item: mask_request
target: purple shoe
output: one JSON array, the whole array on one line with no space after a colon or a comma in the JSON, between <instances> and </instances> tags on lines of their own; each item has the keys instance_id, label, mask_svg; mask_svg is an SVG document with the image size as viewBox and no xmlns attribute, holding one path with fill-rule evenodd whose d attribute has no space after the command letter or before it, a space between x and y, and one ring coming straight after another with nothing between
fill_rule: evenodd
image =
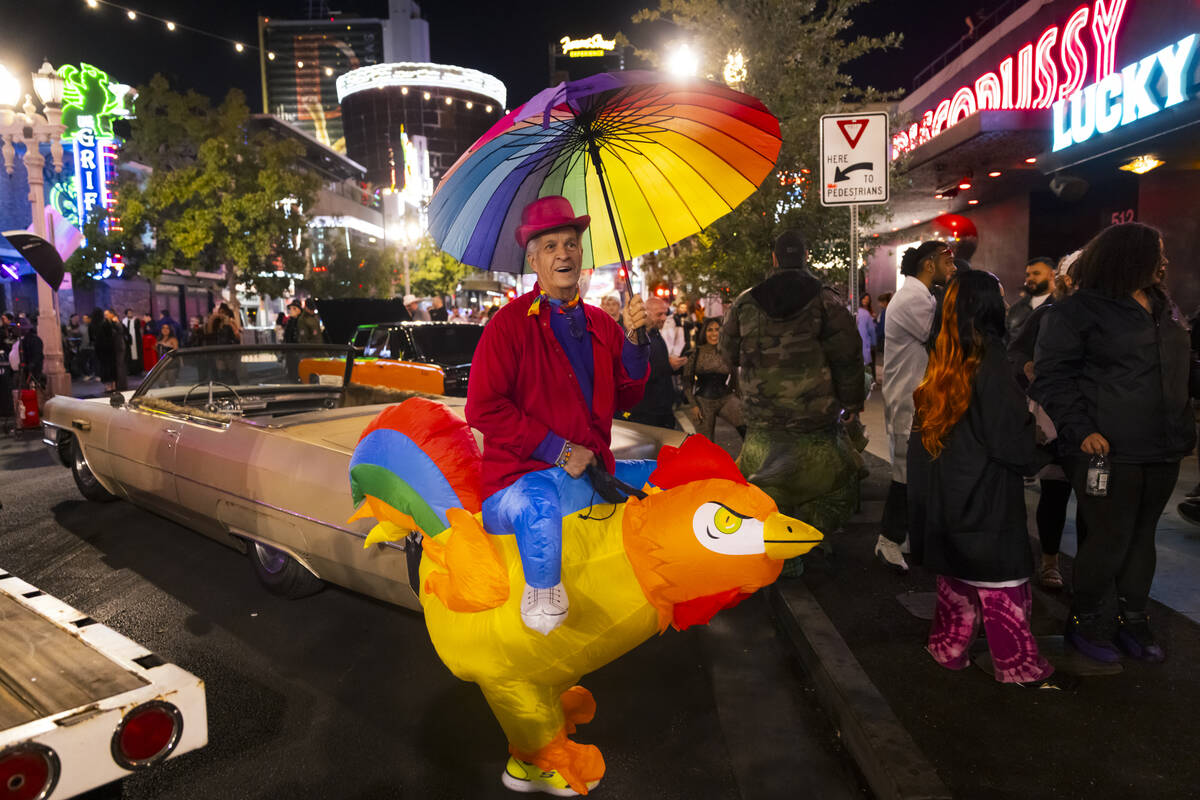
<instances>
[{"instance_id":1,"label":"purple shoe","mask_svg":"<svg viewBox=\"0 0 1200 800\"><path fill-rule=\"evenodd\" d=\"M1074 615L1069 619L1065 635L1066 642L1078 652L1088 658L1103 663L1114 663L1120 660L1120 653L1115 645L1110 641L1095 635L1093 631L1096 619L1093 615L1081 620L1078 615Z\"/></svg>"},{"instance_id":2,"label":"purple shoe","mask_svg":"<svg viewBox=\"0 0 1200 800\"><path fill-rule=\"evenodd\" d=\"M1120 625L1116 640L1121 649L1132 658L1143 661L1158 663L1165 661L1165 651L1156 641L1150 628L1147 616L1143 613L1127 611L1120 616Z\"/></svg>"}]
</instances>

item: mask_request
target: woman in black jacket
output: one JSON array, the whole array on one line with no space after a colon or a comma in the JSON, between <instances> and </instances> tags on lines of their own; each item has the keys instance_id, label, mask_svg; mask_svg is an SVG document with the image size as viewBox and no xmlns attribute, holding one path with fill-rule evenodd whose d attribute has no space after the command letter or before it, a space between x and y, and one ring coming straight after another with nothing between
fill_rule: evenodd
<instances>
[{"instance_id":1,"label":"woman in black jacket","mask_svg":"<svg viewBox=\"0 0 1200 800\"><path fill-rule=\"evenodd\" d=\"M1163 661L1165 653L1152 634L1146 610L1156 562L1155 535L1157 522L1175 486L1181 459L1195 447L1195 427L1188 389L1189 339L1160 284L1166 263L1160 232L1143 224L1132 223L1110 226L1088 243L1074 268L1079 289L1048 312L1038 335L1031 395L1052 418L1088 535L1079 541L1074 567L1072 612L1066 638L1078 651L1095 660L1113 662L1121 656L1112 639L1129 655L1140 660ZM1090 458L1103 454L1111 464L1106 496L1087 495L1085 485ZM1106 598L1115 591L1119 601L1118 616L1105 612Z\"/></svg>"},{"instance_id":2,"label":"woman in black jacket","mask_svg":"<svg viewBox=\"0 0 1200 800\"><path fill-rule=\"evenodd\" d=\"M1050 459L1035 444L1035 423L1009 365L1004 346L1005 312L999 281L988 272L973 269L954 276L947 289L925 377L914 393L916 420L910 440L909 505L920 516L909 529L925 533L917 551L928 569L938 574L936 611L927 649L938 663L953 670L969 666L968 651L982 619L997 681L1051 689L1065 688L1073 679L1058 675L1040 653L1030 630L1032 600L1029 583L1033 565L1026 523L1022 476L1033 474Z\"/></svg>"}]
</instances>

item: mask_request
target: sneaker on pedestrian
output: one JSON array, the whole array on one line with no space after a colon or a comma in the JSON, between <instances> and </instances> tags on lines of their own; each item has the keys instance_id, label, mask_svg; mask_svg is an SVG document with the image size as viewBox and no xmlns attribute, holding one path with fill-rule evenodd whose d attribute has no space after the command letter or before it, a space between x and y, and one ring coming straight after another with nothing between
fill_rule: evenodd
<instances>
[{"instance_id":1,"label":"sneaker on pedestrian","mask_svg":"<svg viewBox=\"0 0 1200 800\"><path fill-rule=\"evenodd\" d=\"M569 785L565 779L555 770L543 770L538 766L510 756L501 779L503 785L513 791L527 793L538 792L560 797L580 796ZM596 787L599 781L592 781L587 784L588 791Z\"/></svg>"},{"instance_id":2,"label":"sneaker on pedestrian","mask_svg":"<svg viewBox=\"0 0 1200 800\"><path fill-rule=\"evenodd\" d=\"M1116 641L1121 650L1131 657L1138 660L1157 663L1165 662L1165 652L1161 645L1157 643L1150 628L1148 617L1144 612L1135 612L1126 610L1120 616Z\"/></svg>"},{"instance_id":3,"label":"sneaker on pedestrian","mask_svg":"<svg viewBox=\"0 0 1200 800\"><path fill-rule=\"evenodd\" d=\"M1120 653L1115 645L1098 631L1099 614L1075 614L1068 619L1064 640L1079 653L1095 661L1105 663L1114 663L1120 660Z\"/></svg>"},{"instance_id":4,"label":"sneaker on pedestrian","mask_svg":"<svg viewBox=\"0 0 1200 800\"><path fill-rule=\"evenodd\" d=\"M1015 683L1018 687L1040 690L1063 691L1075 691L1079 686L1082 680L1076 675L1056 670L1055 672L1043 679L1032 681Z\"/></svg>"},{"instance_id":5,"label":"sneaker on pedestrian","mask_svg":"<svg viewBox=\"0 0 1200 800\"><path fill-rule=\"evenodd\" d=\"M906 575L909 569L908 565L902 553L899 545L881 534L878 538L874 550L874 555L886 566L901 575Z\"/></svg>"},{"instance_id":6,"label":"sneaker on pedestrian","mask_svg":"<svg viewBox=\"0 0 1200 800\"><path fill-rule=\"evenodd\" d=\"M1177 509L1180 516L1187 521L1200 526L1200 498L1195 498L1186 500L1178 504Z\"/></svg>"},{"instance_id":7,"label":"sneaker on pedestrian","mask_svg":"<svg viewBox=\"0 0 1200 800\"><path fill-rule=\"evenodd\" d=\"M569 611L569 602L563 585L561 581L554 586L547 588L537 588L526 584L523 594L520 613L523 623L529 628L546 636L564 622Z\"/></svg>"}]
</instances>

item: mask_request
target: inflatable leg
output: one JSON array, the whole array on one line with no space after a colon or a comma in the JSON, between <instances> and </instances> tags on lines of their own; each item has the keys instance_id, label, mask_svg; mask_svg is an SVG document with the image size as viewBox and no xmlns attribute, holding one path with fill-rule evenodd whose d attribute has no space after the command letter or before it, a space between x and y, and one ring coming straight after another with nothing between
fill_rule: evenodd
<instances>
[{"instance_id":1,"label":"inflatable leg","mask_svg":"<svg viewBox=\"0 0 1200 800\"><path fill-rule=\"evenodd\" d=\"M561 703L563 708L567 735L575 733L577 726L590 723L595 716L596 704L592 694L582 686L576 685L563 692L561 696Z\"/></svg>"},{"instance_id":2,"label":"inflatable leg","mask_svg":"<svg viewBox=\"0 0 1200 800\"><path fill-rule=\"evenodd\" d=\"M509 486L486 499L483 504L484 529L494 534L515 534L526 584L535 588L544 589L552 587L561 582L562 522L558 484L552 473L556 470L545 470L526 474Z\"/></svg>"},{"instance_id":3,"label":"inflatable leg","mask_svg":"<svg viewBox=\"0 0 1200 800\"><path fill-rule=\"evenodd\" d=\"M510 753L517 758L536 765L545 770L556 770L577 793L587 794L588 784L602 779L604 772L604 761L597 747L573 742L567 738L567 717L564 708L568 695L576 723L583 723L590 694L578 686L565 691L561 688L514 681L490 681L480 685L486 699L508 738Z\"/></svg>"}]
</instances>

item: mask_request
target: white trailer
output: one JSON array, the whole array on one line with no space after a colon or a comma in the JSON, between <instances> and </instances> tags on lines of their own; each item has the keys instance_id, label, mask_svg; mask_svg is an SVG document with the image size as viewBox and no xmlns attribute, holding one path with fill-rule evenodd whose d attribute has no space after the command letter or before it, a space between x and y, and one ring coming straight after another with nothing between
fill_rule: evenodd
<instances>
[{"instance_id":1,"label":"white trailer","mask_svg":"<svg viewBox=\"0 0 1200 800\"><path fill-rule=\"evenodd\" d=\"M204 684L200 679L13 575L0 567L0 797L16 800L54 800L71 797L201 747L208 743Z\"/></svg>"}]
</instances>

